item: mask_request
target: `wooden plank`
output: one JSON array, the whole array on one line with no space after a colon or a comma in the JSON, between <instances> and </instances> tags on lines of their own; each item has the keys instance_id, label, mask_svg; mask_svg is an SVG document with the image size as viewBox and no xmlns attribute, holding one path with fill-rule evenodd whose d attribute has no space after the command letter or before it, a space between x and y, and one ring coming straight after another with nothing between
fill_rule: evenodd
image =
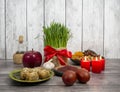
<instances>
[{"instance_id":1,"label":"wooden plank","mask_svg":"<svg viewBox=\"0 0 120 92\"><path fill-rule=\"evenodd\" d=\"M104 3L102 2L105 0L83 0L83 49L85 50L90 49L101 55L103 55L103 7Z\"/></svg>"},{"instance_id":2,"label":"wooden plank","mask_svg":"<svg viewBox=\"0 0 120 92\"><path fill-rule=\"evenodd\" d=\"M39 85L39 86L34 85L27 84L29 85L21 85L23 86L19 85L15 85L9 86L0 85L0 88L2 92L14 92L16 90L20 90L17 92L22 92L20 91L24 92L28 91L33 92L99 92L97 91L102 92L119 92L120 90L120 89L119 85L115 86L114 85L110 86L102 86L102 85L98 87L98 86L89 87L89 85L85 84L80 84L85 86L69 86L71 87L67 86L60 86L56 85L52 86L43 86ZM30 86L32 85L32 87Z\"/></svg>"},{"instance_id":3,"label":"wooden plank","mask_svg":"<svg viewBox=\"0 0 120 92\"><path fill-rule=\"evenodd\" d=\"M0 59L5 59L5 4L4 0L0 0Z\"/></svg>"},{"instance_id":4,"label":"wooden plank","mask_svg":"<svg viewBox=\"0 0 120 92\"><path fill-rule=\"evenodd\" d=\"M7 55L7 59L12 59L13 55L18 49L17 50L18 46L18 42L15 40L18 40L19 35L23 35L25 40L26 40L26 0L6 0L6 43L7 49L6 47ZM24 46L23 50L27 49L25 47Z\"/></svg>"},{"instance_id":5,"label":"wooden plank","mask_svg":"<svg viewBox=\"0 0 120 92\"><path fill-rule=\"evenodd\" d=\"M82 40L82 0L66 0L66 26L70 29L72 36L73 37L69 40L67 48L74 53L74 52L79 50L79 51L83 50L81 49L82 43L81 44Z\"/></svg>"},{"instance_id":6,"label":"wooden plank","mask_svg":"<svg viewBox=\"0 0 120 92\"><path fill-rule=\"evenodd\" d=\"M33 49L41 52L42 54L43 52L43 44L44 46L43 41L43 34L42 30L44 18L43 16L43 12L44 0L28 0L27 3L27 27L28 41L28 50L31 50L33 47ZM36 39L35 39L37 36L38 35L40 36Z\"/></svg>"},{"instance_id":7,"label":"wooden plank","mask_svg":"<svg viewBox=\"0 0 120 92\"><path fill-rule=\"evenodd\" d=\"M65 0L45 0L45 24L48 25L53 21L58 22L65 24Z\"/></svg>"},{"instance_id":8,"label":"wooden plank","mask_svg":"<svg viewBox=\"0 0 120 92\"><path fill-rule=\"evenodd\" d=\"M104 40L105 44L105 57L110 58L120 58L120 1L118 0L105 0L105 42Z\"/></svg>"}]
</instances>

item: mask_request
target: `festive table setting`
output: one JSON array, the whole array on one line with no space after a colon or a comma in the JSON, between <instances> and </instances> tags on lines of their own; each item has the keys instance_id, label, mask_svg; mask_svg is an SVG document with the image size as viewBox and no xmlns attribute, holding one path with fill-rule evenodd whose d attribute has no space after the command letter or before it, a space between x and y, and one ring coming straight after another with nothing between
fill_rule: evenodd
<instances>
[{"instance_id":1,"label":"festive table setting","mask_svg":"<svg viewBox=\"0 0 120 92\"><path fill-rule=\"evenodd\" d=\"M18 42L19 44L18 49L13 55L13 59L11 60L0 60L0 91L5 92L28 92L26 91L35 92L87 92L119 92L120 90L120 59L106 59L105 57L90 49L89 49L82 51L79 49L75 52L74 53L71 51L67 49L67 45L68 41L72 36L69 29L65 26L62 24L53 22L48 26L44 26L43 28L44 48L44 55L42 56L41 52L37 51L33 48L30 50L26 51L22 51L23 43L24 39L23 35L19 36Z\"/></svg>"}]
</instances>

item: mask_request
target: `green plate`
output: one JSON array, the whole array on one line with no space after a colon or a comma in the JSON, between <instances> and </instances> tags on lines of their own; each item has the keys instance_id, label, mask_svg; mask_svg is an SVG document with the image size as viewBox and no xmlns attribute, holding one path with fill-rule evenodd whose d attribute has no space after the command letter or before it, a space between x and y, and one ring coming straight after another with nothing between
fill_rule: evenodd
<instances>
[{"instance_id":1,"label":"green plate","mask_svg":"<svg viewBox=\"0 0 120 92\"><path fill-rule=\"evenodd\" d=\"M60 76L60 78L63 74L63 72L61 72L55 69L53 69L54 72L56 76Z\"/></svg>"},{"instance_id":2,"label":"green plate","mask_svg":"<svg viewBox=\"0 0 120 92\"><path fill-rule=\"evenodd\" d=\"M10 72L9 75L10 78L15 81L25 83L34 83L43 82L48 80L54 76L54 72L52 71L50 71L50 76L46 78L33 81L23 80L20 79L20 74L21 70L14 70Z\"/></svg>"},{"instance_id":3,"label":"green plate","mask_svg":"<svg viewBox=\"0 0 120 92\"><path fill-rule=\"evenodd\" d=\"M79 65L80 65L81 61L76 59L71 59L73 58L70 59L74 64Z\"/></svg>"}]
</instances>

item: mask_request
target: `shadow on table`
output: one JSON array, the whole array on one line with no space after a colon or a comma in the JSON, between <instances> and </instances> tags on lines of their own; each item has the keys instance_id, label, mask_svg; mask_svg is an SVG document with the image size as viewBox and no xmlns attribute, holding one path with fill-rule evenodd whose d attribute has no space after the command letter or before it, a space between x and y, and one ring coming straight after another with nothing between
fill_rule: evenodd
<instances>
[{"instance_id":1,"label":"shadow on table","mask_svg":"<svg viewBox=\"0 0 120 92\"><path fill-rule=\"evenodd\" d=\"M13 81L15 80L10 80L11 87L12 86L34 86L42 84L48 81L50 80L43 81L41 82L31 83L21 82Z\"/></svg>"}]
</instances>

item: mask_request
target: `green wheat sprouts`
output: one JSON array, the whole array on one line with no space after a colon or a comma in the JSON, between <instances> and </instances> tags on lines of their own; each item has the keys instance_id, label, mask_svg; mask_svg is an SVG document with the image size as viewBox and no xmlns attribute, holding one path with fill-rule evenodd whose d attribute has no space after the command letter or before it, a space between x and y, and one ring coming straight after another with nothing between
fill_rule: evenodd
<instances>
[{"instance_id":1,"label":"green wheat sprouts","mask_svg":"<svg viewBox=\"0 0 120 92\"><path fill-rule=\"evenodd\" d=\"M60 23L53 22L49 25L51 26L44 26L43 29L44 37L43 35L44 41L44 46L48 46L47 45L51 46L55 48L66 47L67 45L67 43L70 37L71 37L70 30L64 25Z\"/></svg>"}]
</instances>

